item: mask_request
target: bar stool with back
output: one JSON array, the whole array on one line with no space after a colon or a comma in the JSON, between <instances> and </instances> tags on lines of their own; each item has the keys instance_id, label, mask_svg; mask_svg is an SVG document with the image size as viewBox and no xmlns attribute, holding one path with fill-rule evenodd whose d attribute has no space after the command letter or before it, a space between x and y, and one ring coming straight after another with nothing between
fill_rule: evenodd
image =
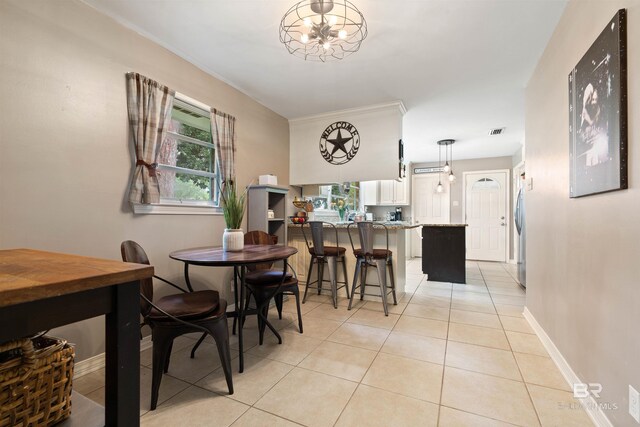
<instances>
[{"instance_id":1,"label":"bar stool with back","mask_svg":"<svg viewBox=\"0 0 640 427\"><path fill-rule=\"evenodd\" d=\"M335 225L329 222L317 221L308 221L308 225L311 232L311 245L306 233L304 223L301 227L304 239L311 257L303 299L303 303L305 303L309 287L318 290L318 296L321 292L324 281L330 281L332 297L334 308L337 308L337 300L338 290L344 287L348 298L349 298L349 288L346 267L345 248L339 246L337 229ZM324 244L324 226L332 227L335 234L335 246L329 246ZM341 282L337 280L337 262L342 263L342 268L344 277L344 281ZM311 282L311 276L314 264L317 266L317 279ZM324 280L324 267L326 263L329 271L329 280Z\"/></svg>"},{"instance_id":2,"label":"bar stool with back","mask_svg":"<svg viewBox=\"0 0 640 427\"><path fill-rule=\"evenodd\" d=\"M386 249L374 249L373 245L374 239L374 222L357 222L358 234L360 242L360 248L356 250L351 234L350 229L353 223L347 226L347 231L356 260L356 265L348 310L351 310L354 297L357 289L360 288L360 300L363 300L364 295L381 297L385 316L388 316L387 295L392 293L394 305L397 305L397 301L395 289L395 281L393 269L392 252L389 248L389 235L388 228L383 224L376 224L384 228L386 233ZM379 284L375 285L366 283L368 268L371 267L376 268L378 276ZM365 294L365 286L379 286L380 290L380 294ZM390 283L390 287L387 286L387 269L389 273ZM358 278L360 278L360 283L358 286Z\"/></svg>"}]
</instances>

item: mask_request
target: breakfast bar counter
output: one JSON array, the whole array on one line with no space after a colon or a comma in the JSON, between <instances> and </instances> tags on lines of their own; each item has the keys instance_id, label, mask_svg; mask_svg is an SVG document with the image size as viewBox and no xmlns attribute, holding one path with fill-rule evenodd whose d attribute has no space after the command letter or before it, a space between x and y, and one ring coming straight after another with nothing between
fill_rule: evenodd
<instances>
[{"instance_id":1,"label":"breakfast bar counter","mask_svg":"<svg viewBox=\"0 0 640 427\"><path fill-rule=\"evenodd\" d=\"M392 252L393 267L395 275L396 291L399 297L404 292L406 280L406 238L407 230L419 226L401 222L388 222L386 223L374 224L375 231L374 244L375 248L385 249L387 244L387 232L388 230L389 248ZM288 245L298 248L298 253L291 258L291 263L301 282L306 282L310 258L300 224L289 223ZM350 232L356 249L360 247L357 228L355 224L347 231L348 222L340 222L335 224L338 236L338 245L347 249L346 256L346 261L349 289L351 289L356 261L351 245L348 232ZM330 224L325 224L325 245L335 245L336 234ZM376 274L370 274L367 279L368 283L375 284L379 282ZM303 225L309 239L311 234L307 226ZM344 280L340 270L338 274L338 281ZM347 297L342 288L339 296ZM366 296L365 299L373 299ZM371 288L372 293L374 288Z\"/></svg>"}]
</instances>

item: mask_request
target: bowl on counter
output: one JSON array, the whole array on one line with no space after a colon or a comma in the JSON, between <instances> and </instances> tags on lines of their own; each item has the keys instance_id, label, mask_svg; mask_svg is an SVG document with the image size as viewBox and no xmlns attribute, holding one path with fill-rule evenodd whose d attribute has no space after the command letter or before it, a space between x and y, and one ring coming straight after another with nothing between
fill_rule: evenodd
<instances>
[{"instance_id":1,"label":"bowl on counter","mask_svg":"<svg viewBox=\"0 0 640 427\"><path fill-rule=\"evenodd\" d=\"M305 216L289 216L290 221L295 224L304 224L309 219Z\"/></svg>"}]
</instances>

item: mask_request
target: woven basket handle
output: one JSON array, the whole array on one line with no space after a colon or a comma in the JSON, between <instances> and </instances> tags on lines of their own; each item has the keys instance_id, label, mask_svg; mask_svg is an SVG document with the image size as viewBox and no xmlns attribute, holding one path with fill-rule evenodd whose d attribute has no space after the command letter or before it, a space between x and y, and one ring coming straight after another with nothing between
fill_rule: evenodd
<instances>
[{"instance_id":1,"label":"woven basket handle","mask_svg":"<svg viewBox=\"0 0 640 427\"><path fill-rule=\"evenodd\" d=\"M20 366L25 372L21 377L21 380L25 379L31 372L34 369L36 361L35 356L35 351L32 342L30 338L26 338L8 342L0 345L0 353L3 352L21 348L22 352L22 362Z\"/></svg>"}]
</instances>

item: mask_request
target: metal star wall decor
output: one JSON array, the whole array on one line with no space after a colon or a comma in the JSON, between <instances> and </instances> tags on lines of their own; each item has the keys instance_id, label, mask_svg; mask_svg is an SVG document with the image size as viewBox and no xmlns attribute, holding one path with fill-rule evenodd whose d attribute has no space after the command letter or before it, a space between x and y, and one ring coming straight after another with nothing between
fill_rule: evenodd
<instances>
[{"instance_id":1,"label":"metal star wall decor","mask_svg":"<svg viewBox=\"0 0 640 427\"><path fill-rule=\"evenodd\" d=\"M332 124L327 127L322 134L320 140L320 152L323 158L328 162L335 165L341 165L347 163L357 154L360 144L360 139L358 131L351 123L340 121Z\"/></svg>"}]
</instances>

